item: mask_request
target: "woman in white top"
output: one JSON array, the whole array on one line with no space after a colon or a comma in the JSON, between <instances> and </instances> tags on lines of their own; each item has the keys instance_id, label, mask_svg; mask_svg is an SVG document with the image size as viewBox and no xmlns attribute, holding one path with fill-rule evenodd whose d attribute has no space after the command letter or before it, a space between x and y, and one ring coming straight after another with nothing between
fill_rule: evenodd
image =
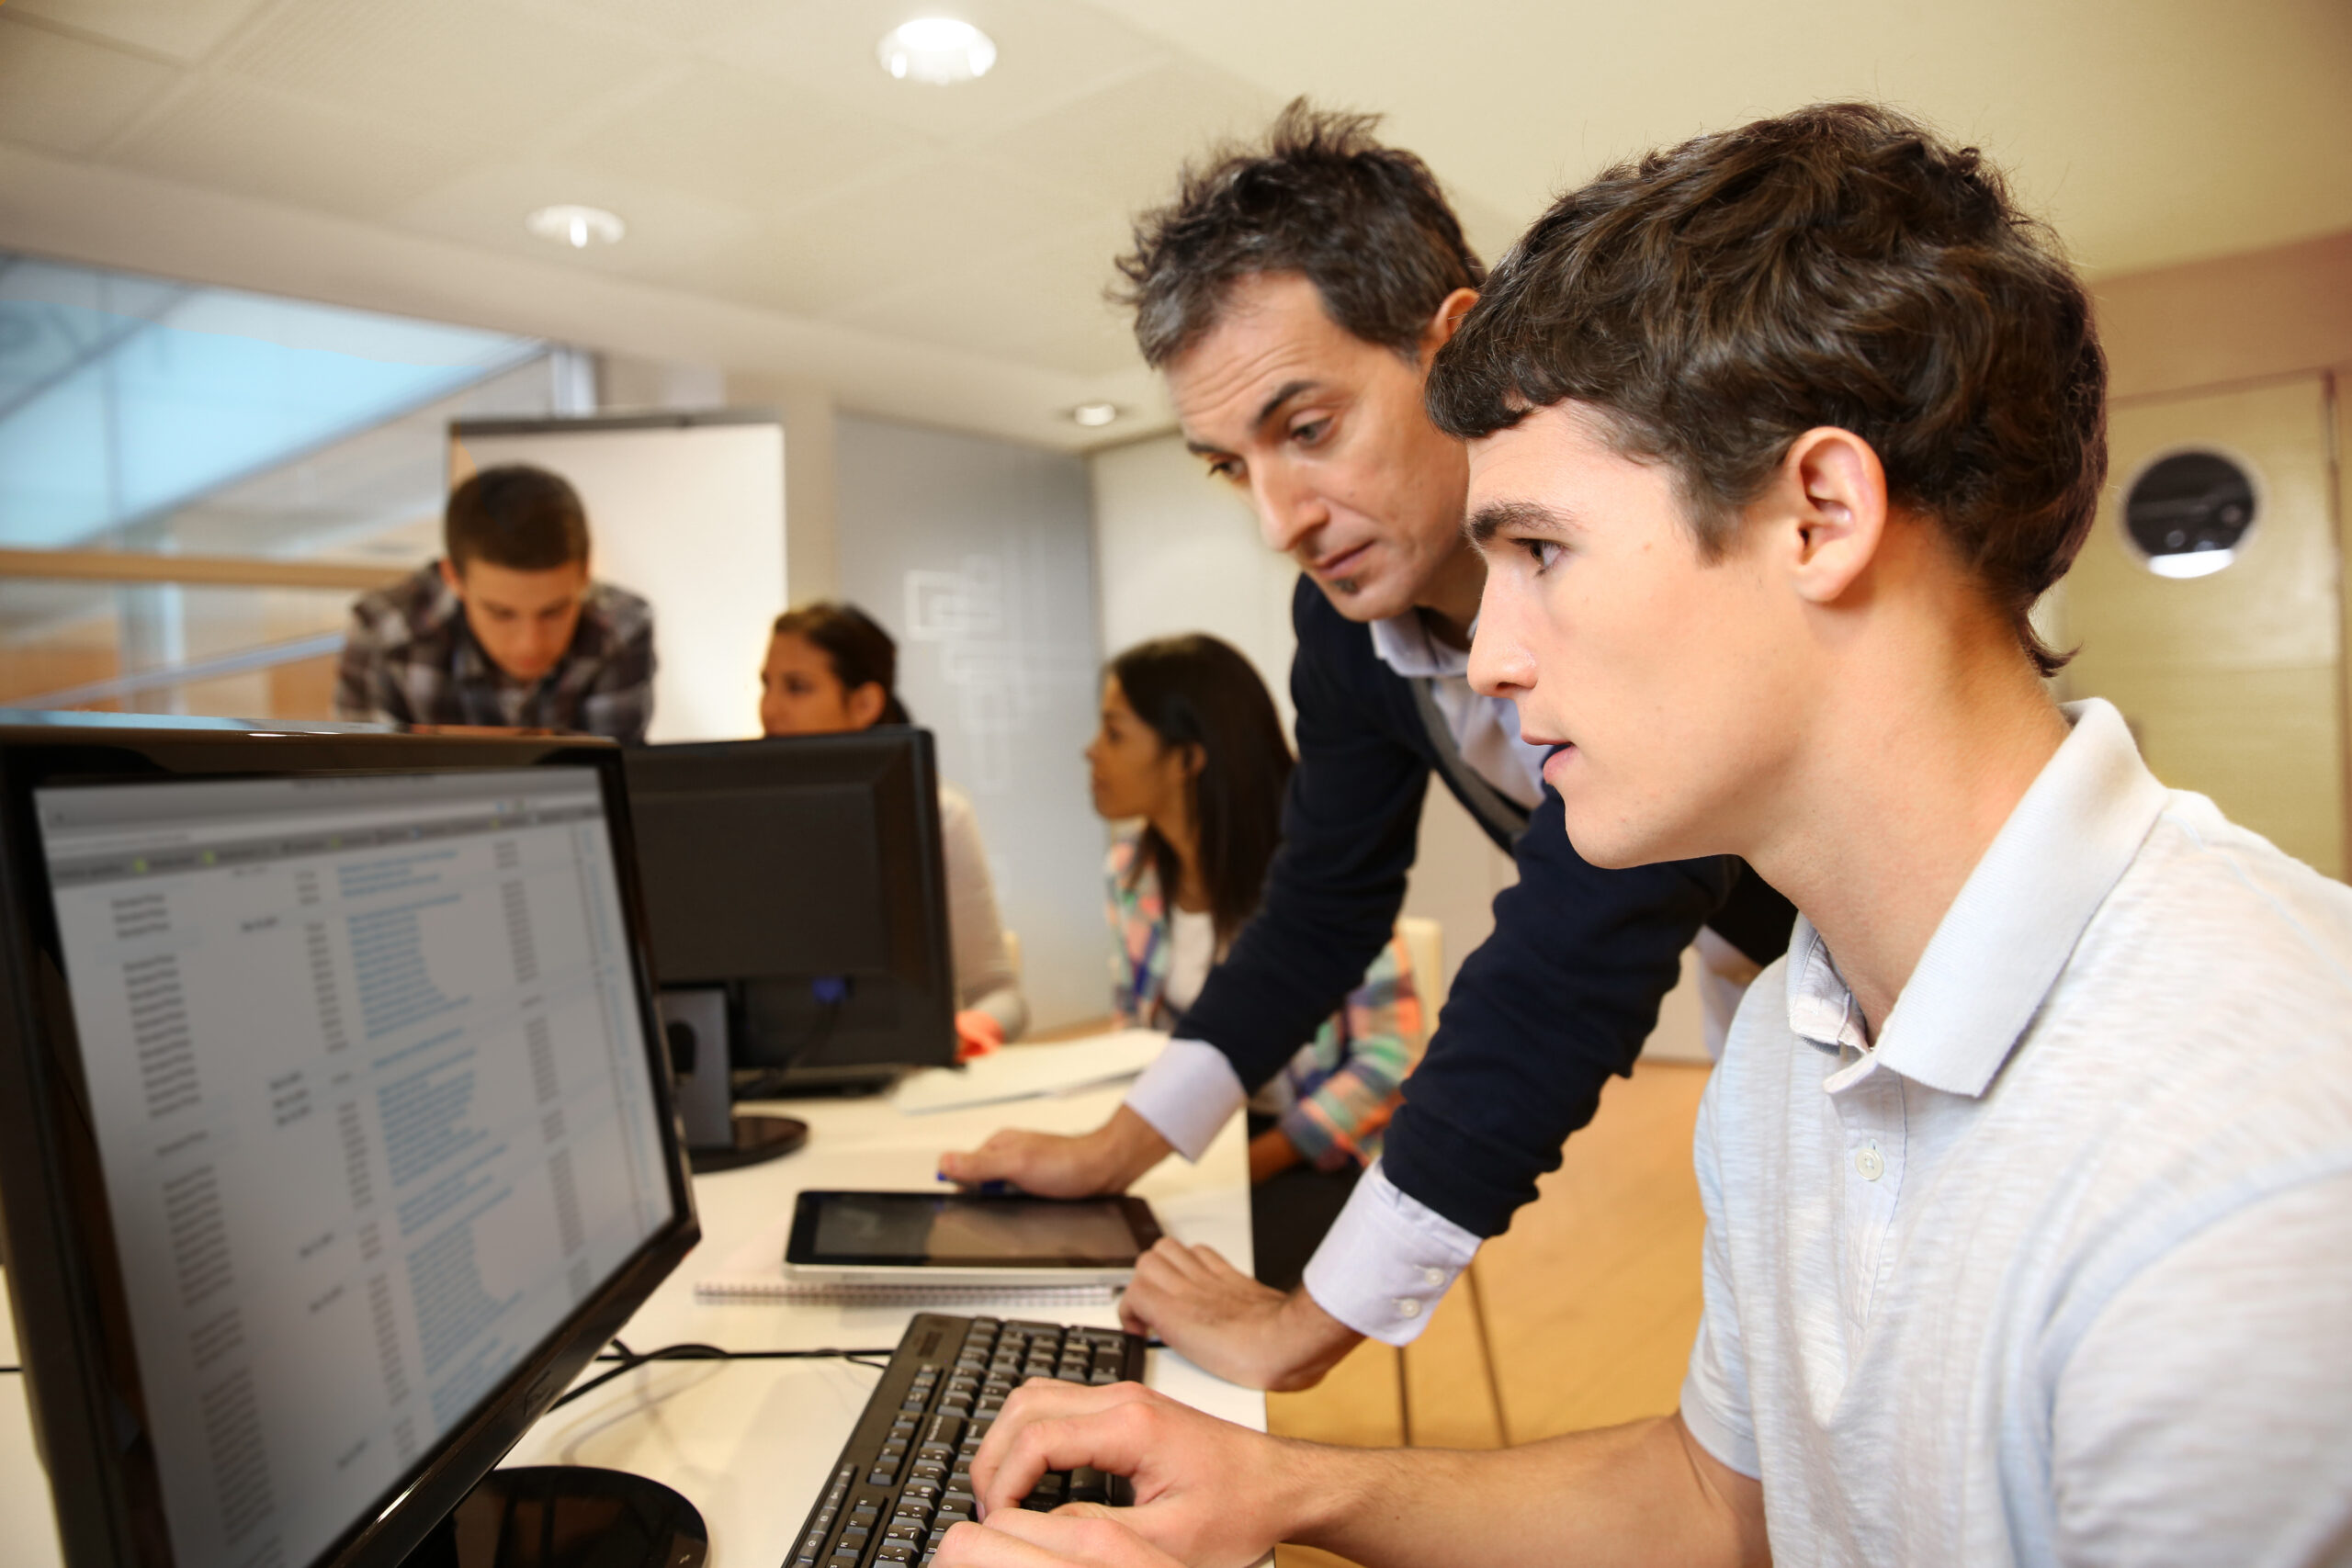
<instances>
[{"instance_id":1,"label":"woman in white top","mask_svg":"<svg viewBox=\"0 0 2352 1568\"><path fill-rule=\"evenodd\" d=\"M775 621L763 670L762 728L766 736L831 733L912 722L895 693L896 646L889 635L862 611L844 604L820 602L787 612ZM961 792L942 779L938 791L957 1008L956 1027L968 1051L988 1049L1021 1034L1028 1017L1000 920L988 864L971 803Z\"/></svg>"}]
</instances>

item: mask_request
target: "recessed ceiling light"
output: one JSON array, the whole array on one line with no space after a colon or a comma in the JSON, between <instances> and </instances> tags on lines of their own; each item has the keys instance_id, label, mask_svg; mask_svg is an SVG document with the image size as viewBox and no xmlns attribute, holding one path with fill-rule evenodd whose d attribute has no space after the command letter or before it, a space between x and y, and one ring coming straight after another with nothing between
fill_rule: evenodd
<instances>
[{"instance_id":1,"label":"recessed ceiling light","mask_svg":"<svg viewBox=\"0 0 2352 1568\"><path fill-rule=\"evenodd\" d=\"M627 225L617 215L598 208L571 204L560 204L541 208L529 214L525 222L530 232L540 238L579 249L618 242L627 232Z\"/></svg>"},{"instance_id":2,"label":"recessed ceiling light","mask_svg":"<svg viewBox=\"0 0 2352 1568\"><path fill-rule=\"evenodd\" d=\"M1119 418L1122 412L1117 405L1105 401L1080 403L1069 411L1069 417L1081 427L1097 428L1109 425Z\"/></svg>"},{"instance_id":3,"label":"recessed ceiling light","mask_svg":"<svg viewBox=\"0 0 2352 1568\"><path fill-rule=\"evenodd\" d=\"M882 66L894 78L944 85L970 81L986 74L995 63L998 51L990 39L973 25L956 18L933 17L912 19L894 28L881 39L876 51Z\"/></svg>"}]
</instances>

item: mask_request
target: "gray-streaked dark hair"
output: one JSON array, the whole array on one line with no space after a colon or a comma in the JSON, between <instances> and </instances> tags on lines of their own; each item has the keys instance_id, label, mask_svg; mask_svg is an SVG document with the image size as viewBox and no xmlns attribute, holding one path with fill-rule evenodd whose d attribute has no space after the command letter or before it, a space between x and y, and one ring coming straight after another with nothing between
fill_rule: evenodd
<instances>
[{"instance_id":1,"label":"gray-streaked dark hair","mask_svg":"<svg viewBox=\"0 0 2352 1568\"><path fill-rule=\"evenodd\" d=\"M1815 426L1840 427L1867 440L1882 460L1891 499L1936 525L2011 623L2021 646L2046 675L2064 664L2029 623L2032 604L2064 573L2090 531L2106 470L2105 365L2086 290L2041 227L2017 209L1999 173L1973 148L1948 146L1919 124L1882 106L1831 103L1800 110L1622 163L1557 201L1513 248L1433 365L1425 393L1433 423L1471 440L1513 424L1531 410L1573 400L1596 409L1619 451L1665 464L1675 475L1702 553L1713 559L1730 547L1742 510L1768 483L1796 437Z\"/></svg>"},{"instance_id":2,"label":"gray-streaked dark hair","mask_svg":"<svg viewBox=\"0 0 2352 1568\"><path fill-rule=\"evenodd\" d=\"M1134 309L1136 340L1148 365L1162 368L1212 328L1235 281L1257 274L1298 273L1312 282L1332 321L1360 339L1411 356L1442 300L1455 289L1478 287L1486 275L1429 167L1410 152L1383 146L1372 136L1380 117L1317 109L1300 97L1283 108L1259 146L1223 149L1205 163L1185 166L1173 201L1138 216L1133 230L1134 250L1114 264L1125 282L1110 291L1113 301Z\"/></svg>"}]
</instances>

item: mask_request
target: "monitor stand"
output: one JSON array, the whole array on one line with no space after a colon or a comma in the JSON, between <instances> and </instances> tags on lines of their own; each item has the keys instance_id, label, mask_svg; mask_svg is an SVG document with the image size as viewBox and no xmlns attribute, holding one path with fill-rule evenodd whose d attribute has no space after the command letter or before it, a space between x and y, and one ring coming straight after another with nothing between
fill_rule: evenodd
<instances>
[{"instance_id":1,"label":"monitor stand","mask_svg":"<svg viewBox=\"0 0 2352 1568\"><path fill-rule=\"evenodd\" d=\"M476 1486L404 1561L401 1568L699 1568L708 1554L708 1532L701 1515L687 1499L669 1486L641 1476L611 1470L576 1466L541 1466L494 1470Z\"/></svg>"},{"instance_id":2,"label":"monitor stand","mask_svg":"<svg viewBox=\"0 0 2352 1568\"><path fill-rule=\"evenodd\" d=\"M733 1145L690 1145L687 1151L691 1171L697 1175L735 1169L759 1164L795 1151L805 1144L808 1135L808 1123L796 1118L763 1114L738 1112L731 1116Z\"/></svg>"}]
</instances>

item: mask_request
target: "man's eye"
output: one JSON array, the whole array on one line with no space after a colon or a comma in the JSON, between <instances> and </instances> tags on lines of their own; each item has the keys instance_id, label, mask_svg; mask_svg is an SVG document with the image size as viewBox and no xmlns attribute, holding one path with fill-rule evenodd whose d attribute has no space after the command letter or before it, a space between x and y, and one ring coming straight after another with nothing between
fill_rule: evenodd
<instances>
[{"instance_id":1,"label":"man's eye","mask_svg":"<svg viewBox=\"0 0 2352 1568\"><path fill-rule=\"evenodd\" d=\"M1238 458L1223 457L1210 460L1207 465L1207 472L1210 477L1230 481L1238 479L1242 468Z\"/></svg>"},{"instance_id":2,"label":"man's eye","mask_svg":"<svg viewBox=\"0 0 2352 1568\"><path fill-rule=\"evenodd\" d=\"M1532 560L1539 573L1549 569L1557 558L1562 547L1555 541L1541 538L1522 538L1515 541Z\"/></svg>"},{"instance_id":3,"label":"man's eye","mask_svg":"<svg viewBox=\"0 0 2352 1568\"><path fill-rule=\"evenodd\" d=\"M1301 423L1291 429L1290 437L1296 444L1309 446L1318 444L1329 433L1331 422L1328 416Z\"/></svg>"}]
</instances>

